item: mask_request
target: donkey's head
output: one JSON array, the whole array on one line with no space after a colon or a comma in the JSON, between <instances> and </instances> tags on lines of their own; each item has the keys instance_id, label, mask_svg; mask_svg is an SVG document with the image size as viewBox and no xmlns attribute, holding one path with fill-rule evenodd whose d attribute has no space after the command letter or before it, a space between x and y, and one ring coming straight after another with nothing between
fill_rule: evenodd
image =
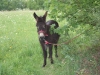
<instances>
[{"instance_id":1,"label":"donkey's head","mask_svg":"<svg viewBox=\"0 0 100 75\"><path fill-rule=\"evenodd\" d=\"M37 24L36 22L37 30L38 34L40 38L44 38L46 34L46 22L47 10L44 15L39 17L37 16L35 12L34 13L33 15L36 20Z\"/></svg>"}]
</instances>

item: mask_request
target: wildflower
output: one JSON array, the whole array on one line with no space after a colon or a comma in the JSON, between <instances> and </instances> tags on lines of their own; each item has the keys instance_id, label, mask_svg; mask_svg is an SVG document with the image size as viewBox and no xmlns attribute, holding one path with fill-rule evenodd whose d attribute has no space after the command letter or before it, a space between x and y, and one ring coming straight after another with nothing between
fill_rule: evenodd
<instances>
[{"instance_id":1,"label":"wildflower","mask_svg":"<svg viewBox=\"0 0 100 75\"><path fill-rule=\"evenodd\" d=\"M12 48L10 45L10 50Z\"/></svg>"}]
</instances>

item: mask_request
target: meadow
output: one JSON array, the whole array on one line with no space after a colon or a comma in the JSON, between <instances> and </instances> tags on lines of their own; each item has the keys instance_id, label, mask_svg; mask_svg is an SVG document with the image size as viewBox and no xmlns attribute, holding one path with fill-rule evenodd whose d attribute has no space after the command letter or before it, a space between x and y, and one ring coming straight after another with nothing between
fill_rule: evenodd
<instances>
[{"instance_id":1,"label":"meadow","mask_svg":"<svg viewBox=\"0 0 100 75\"><path fill-rule=\"evenodd\" d=\"M87 48L93 51L79 51L81 48L78 47L78 51L76 53L74 50L76 48L70 48L73 49L71 52L69 49L69 47L67 47L65 48L69 51L67 52L65 52L61 49L63 49L63 45L62 47L58 47L58 53L59 57L57 58L54 57L54 53L53 52L54 64L51 64L48 58L47 63L47 64L45 68L42 68L43 59L42 52L38 39L37 30L35 25L36 25L35 19L33 17L33 12L35 11L1 11L0 14L0 75L95 75L93 74L97 75L99 74L97 70L99 70L99 66L98 68L96 67L100 65L95 61L96 58L100 61L98 58L99 58L99 53L98 52L100 48L98 47L96 52L90 48L89 47ZM37 11L36 11L38 15L43 15L45 11L41 10ZM88 65L90 69L90 70L87 69ZM78 46L74 44L76 43L71 44L76 46ZM92 54L95 52L95 53L93 56ZM94 71L93 72L93 73L90 72ZM49 20L49 15L48 18ZM71 47L73 47L72 45ZM98 56L96 56L97 54ZM96 72L95 70L96 68ZM67 55L64 55L65 54ZM70 57L71 56L73 57ZM91 57L92 56L94 57Z\"/></svg>"}]
</instances>

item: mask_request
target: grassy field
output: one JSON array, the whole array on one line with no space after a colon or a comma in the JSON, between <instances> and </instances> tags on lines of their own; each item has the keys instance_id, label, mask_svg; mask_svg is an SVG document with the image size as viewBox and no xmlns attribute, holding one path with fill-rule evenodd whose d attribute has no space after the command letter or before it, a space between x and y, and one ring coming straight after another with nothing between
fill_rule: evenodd
<instances>
[{"instance_id":1,"label":"grassy field","mask_svg":"<svg viewBox=\"0 0 100 75\"><path fill-rule=\"evenodd\" d=\"M36 28L35 23L36 23L34 18L33 17L33 12L35 11L5 11L3 12L4 11L0 12L0 75L93 75L96 73L95 75L98 75L98 73L97 72L93 72L93 74L87 69L82 67L89 64L91 69L92 72L95 68L93 66L94 66L96 67L98 63L94 63L96 62L92 60L94 59L90 57L92 56L94 49L92 52L88 52L83 54L80 53L80 51L77 53L69 51L67 53L73 56L74 58L74 59L69 56L64 57L62 54L66 53L61 50L61 48L60 46L58 50L59 54L59 57L57 58L56 59L53 55L54 60L54 64L52 65L51 66L50 62L48 58L47 64L45 68L42 68L43 61L42 52L38 39L37 31ZM43 15L45 11L41 11L36 11L38 15ZM93 61L91 66L89 61ZM94 56L98 54L99 56L98 51ZM81 57L85 59L82 61ZM80 65L83 64L85 65ZM99 47L98 49L100 49ZM88 60L87 59L88 56ZM85 66L87 67L89 66Z\"/></svg>"}]
</instances>

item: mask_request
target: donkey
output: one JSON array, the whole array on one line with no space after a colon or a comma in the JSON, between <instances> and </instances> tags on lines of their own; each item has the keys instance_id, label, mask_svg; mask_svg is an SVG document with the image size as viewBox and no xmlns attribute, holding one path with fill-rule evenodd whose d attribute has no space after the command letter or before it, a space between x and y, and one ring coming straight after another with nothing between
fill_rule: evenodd
<instances>
[{"instance_id":1,"label":"donkey","mask_svg":"<svg viewBox=\"0 0 100 75\"><path fill-rule=\"evenodd\" d=\"M55 29L59 27L58 23L56 21L52 20L50 20L46 22L47 10L44 15L39 17L38 17L36 13L34 11L33 15L36 21L37 31L39 37L39 41L41 45L43 52L44 60L43 67L47 66L46 65L47 53L47 47L49 50L49 57L51 61L51 64L53 64L52 52L53 44L57 44L58 41L60 36L58 33L52 33L51 35L50 30L50 26L52 25L56 25L54 27ZM54 45L55 51L55 56L58 57L57 52L57 45Z\"/></svg>"}]
</instances>

